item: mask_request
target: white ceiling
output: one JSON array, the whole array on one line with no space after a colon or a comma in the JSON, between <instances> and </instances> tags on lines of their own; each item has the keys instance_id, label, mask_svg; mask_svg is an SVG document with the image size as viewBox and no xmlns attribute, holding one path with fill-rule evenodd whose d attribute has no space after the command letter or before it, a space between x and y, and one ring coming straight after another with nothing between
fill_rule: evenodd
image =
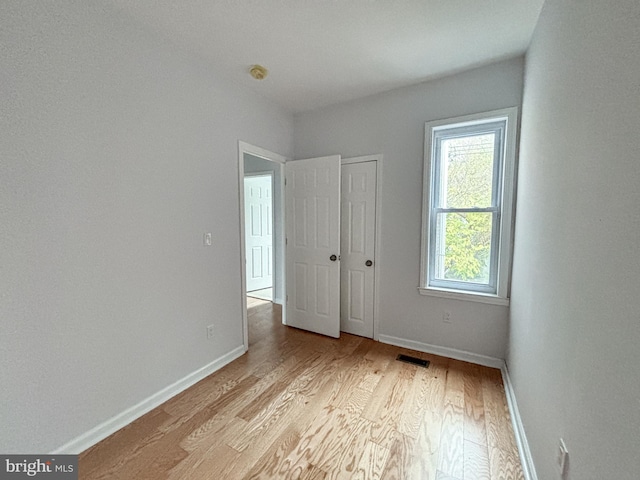
<instances>
[{"instance_id":1,"label":"white ceiling","mask_svg":"<svg viewBox=\"0 0 640 480\"><path fill-rule=\"evenodd\" d=\"M544 0L135 0L107 0L134 19L200 56L226 78L260 92L292 112L299 112L416 83L522 54L527 48ZM249 67L257 63L269 68L268 78L259 82L248 76Z\"/></svg>"}]
</instances>

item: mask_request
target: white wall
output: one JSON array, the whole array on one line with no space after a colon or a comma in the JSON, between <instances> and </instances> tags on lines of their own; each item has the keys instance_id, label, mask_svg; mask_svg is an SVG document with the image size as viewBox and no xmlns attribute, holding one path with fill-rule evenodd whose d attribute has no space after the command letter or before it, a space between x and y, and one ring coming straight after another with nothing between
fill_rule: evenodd
<instances>
[{"instance_id":1,"label":"white wall","mask_svg":"<svg viewBox=\"0 0 640 480\"><path fill-rule=\"evenodd\" d=\"M216 72L96 2L14 0L0 2L0 331L0 452L48 452L243 344L241 313L237 144L241 139L290 156L292 148L292 116L251 94L216 79ZM215 323L216 339L206 341L205 326ZM213 247L203 247L203 232L213 231Z\"/></svg>"},{"instance_id":2,"label":"white wall","mask_svg":"<svg viewBox=\"0 0 640 480\"><path fill-rule=\"evenodd\" d=\"M420 256L424 124L428 121L520 105L523 74L523 60L518 58L453 76L310 112L296 115L294 125L295 158L302 158L337 153L350 157L368 154L384 154L380 203L382 209L381 222L381 255L377 270L380 280L380 334L504 359L507 336L507 307L424 296L418 294ZM442 321L444 309L451 312L452 324L446 324Z\"/></svg>"},{"instance_id":3,"label":"white wall","mask_svg":"<svg viewBox=\"0 0 640 480\"><path fill-rule=\"evenodd\" d=\"M604 2L594 0L547 0L526 61L511 316L510 347L508 367L540 480L559 479L554 467L559 436L565 438L570 454L570 480L637 479L640 474L640 377L640 279L640 4L635 0Z\"/></svg>"},{"instance_id":4,"label":"white wall","mask_svg":"<svg viewBox=\"0 0 640 480\"><path fill-rule=\"evenodd\" d=\"M284 297L284 272L285 268L284 263L283 240L280 233L284 231L283 218L283 201L281 193L282 183L281 164L245 153L244 156L244 166L245 174L250 173L273 172L273 200L274 216L273 233L275 274L273 292L274 302L282 304Z\"/></svg>"}]
</instances>

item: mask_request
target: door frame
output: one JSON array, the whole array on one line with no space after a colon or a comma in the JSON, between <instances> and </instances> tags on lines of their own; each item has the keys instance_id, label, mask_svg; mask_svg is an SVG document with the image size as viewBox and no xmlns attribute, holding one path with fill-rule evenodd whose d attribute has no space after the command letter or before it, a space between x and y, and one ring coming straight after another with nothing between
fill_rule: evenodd
<instances>
[{"instance_id":1,"label":"door frame","mask_svg":"<svg viewBox=\"0 0 640 480\"><path fill-rule=\"evenodd\" d=\"M271 196L271 215L272 237L271 247L272 253L271 263L272 281L272 302L277 303L275 295L276 287L276 282L280 280L276 274L276 268L275 241L276 235L273 234L275 230L275 218L276 214L275 209L275 199L274 195L275 181L275 171L270 171L250 172L244 174L244 180L248 177L269 177L272 195ZM245 238L245 250L246 248L246 237ZM246 214L244 219L246 222ZM244 234L246 235L246 229ZM246 273L246 267L245 269L245 275ZM246 280L246 274L245 276L245 282ZM244 193L246 194L246 189Z\"/></svg>"},{"instance_id":2,"label":"door frame","mask_svg":"<svg viewBox=\"0 0 640 480\"><path fill-rule=\"evenodd\" d=\"M373 315L373 340L379 341L379 294L380 274L379 263L381 256L382 245L381 240L381 198L383 154L374 154L356 157L342 158L341 165L355 163L376 162L376 185L375 240L374 263L374 292Z\"/></svg>"},{"instance_id":3,"label":"door frame","mask_svg":"<svg viewBox=\"0 0 640 480\"><path fill-rule=\"evenodd\" d=\"M244 209L244 157L245 153L279 164L279 173L282 178L280 192L282 200L279 211L274 210L274 215L279 214L282 220L279 233L282 253L282 264L286 266L286 256L285 239L286 235L285 214L285 199L284 164L292 159L243 141L238 141L238 172L239 194L240 243L241 299L242 322L244 351L248 351L248 318L246 300L246 251L244 225L245 220ZM381 273L379 267L382 254L381 228L382 208L381 196L383 173L383 154L374 154L355 157L341 158L341 164L366 162L371 161L377 162L376 175L376 219L374 264L375 268L374 281L374 316L373 323L374 329L373 340L379 341L379 289ZM281 284L284 290L283 296L286 300L286 267L282 272ZM283 303L282 308L282 321L286 325L286 301L281 299ZM275 268L273 274L278 274Z\"/></svg>"},{"instance_id":4,"label":"door frame","mask_svg":"<svg viewBox=\"0 0 640 480\"><path fill-rule=\"evenodd\" d=\"M244 179L245 175L244 166L244 155L249 154L279 165L278 173L281 179L279 193L282 199L279 211L273 210L273 215L280 215L281 220L278 232L278 245L274 239L274 263L275 261L275 247L279 246L282 253L281 263L286 266L285 231L285 221L284 210L285 206L284 175L284 165L289 159L284 156L242 141L238 141L238 175L239 203L240 253L241 291L240 299L241 303L243 338L244 352L248 350L249 346L248 331L248 322L246 286L246 257L245 224ZM278 268L274 268L274 284L279 281L286 293L286 268L283 268L282 274L278 275ZM282 313L282 322L286 323L286 308L283 304ZM274 304L276 299L274 294Z\"/></svg>"}]
</instances>

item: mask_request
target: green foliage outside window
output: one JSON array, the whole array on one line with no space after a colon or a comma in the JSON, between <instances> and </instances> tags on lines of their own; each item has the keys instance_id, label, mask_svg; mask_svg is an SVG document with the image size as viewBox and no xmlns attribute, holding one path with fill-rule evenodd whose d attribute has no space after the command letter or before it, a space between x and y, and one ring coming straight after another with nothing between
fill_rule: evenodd
<instances>
[{"instance_id":1,"label":"green foliage outside window","mask_svg":"<svg viewBox=\"0 0 640 480\"><path fill-rule=\"evenodd\" d=\"M493 154L494 134L475 136L443 140L443 161L447 161L446 184L443 199L446 203L445 208L491 207L493 164ZM453 212L445 214L444 278L472 282L489 283L489 263L491 247L492 213L484 212Z\"/></svg>"}]
</instances>

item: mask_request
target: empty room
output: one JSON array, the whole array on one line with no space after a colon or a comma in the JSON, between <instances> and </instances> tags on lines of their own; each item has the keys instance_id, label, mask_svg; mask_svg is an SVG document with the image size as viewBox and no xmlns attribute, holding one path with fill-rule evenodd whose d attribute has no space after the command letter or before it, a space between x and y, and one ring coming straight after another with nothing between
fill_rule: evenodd
<instances>
[{"instance_id":1,"label":"empty room","mask_svg":"<svg viewBox=\"0 0 640 480\"><path fill-rule=\"evenodd\" d=\"M636 0L450 0L185 0L3 0L0 11L0 478L135 479L208 479L637 480L640 469L640 141L640 3Z\"/></svg>"}]
</instances>

